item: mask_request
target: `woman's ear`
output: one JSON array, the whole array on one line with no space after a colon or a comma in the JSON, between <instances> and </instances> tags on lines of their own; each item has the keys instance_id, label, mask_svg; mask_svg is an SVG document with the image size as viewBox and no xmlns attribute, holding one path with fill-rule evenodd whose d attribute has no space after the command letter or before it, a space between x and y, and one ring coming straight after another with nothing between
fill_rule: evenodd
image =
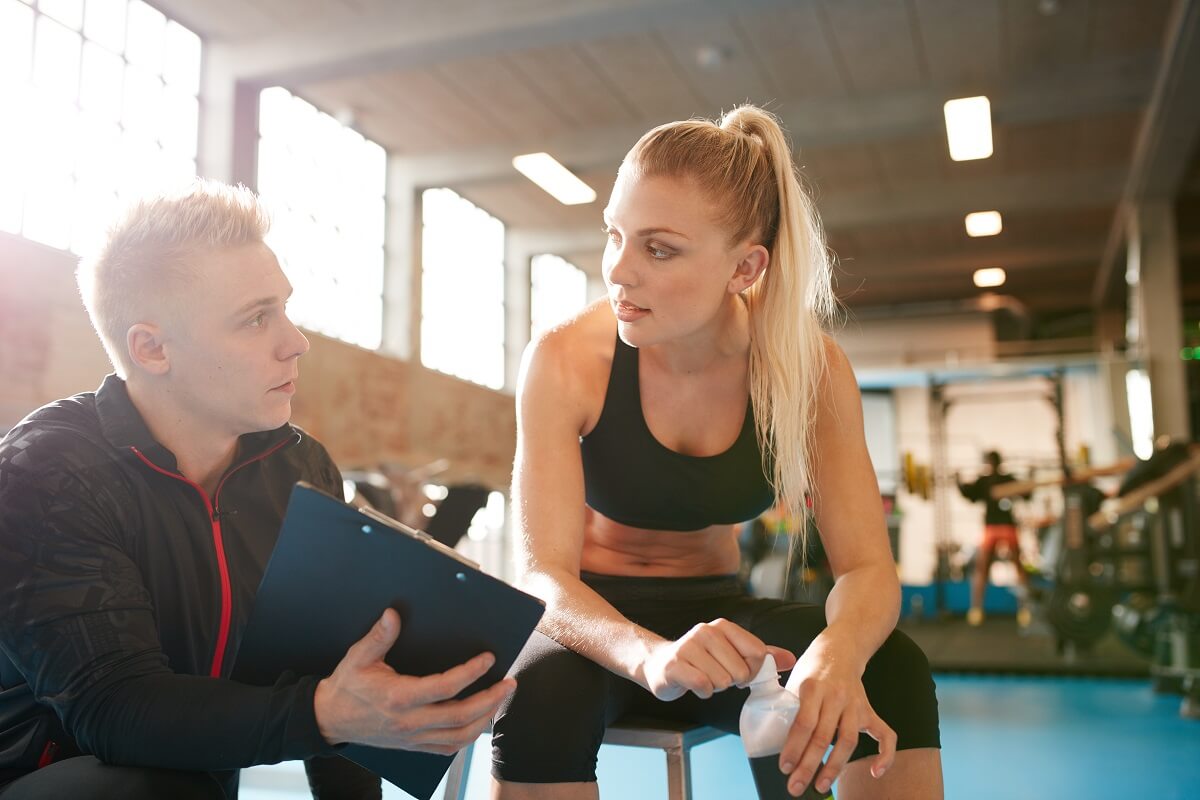
<instances>
[{"instance_id":1,"label":"woman's ear","mask_svg":"<svg viewBox=\"0 0 1200 800\"><path fill-rule=\"evenodd\" d=\"M766 248L760 244L755 244L745 250L738 262L728 284L728 291L732 294L738 294L753 286L767 268L769 264L770 255Z\"/></svg>"}]
</instances>

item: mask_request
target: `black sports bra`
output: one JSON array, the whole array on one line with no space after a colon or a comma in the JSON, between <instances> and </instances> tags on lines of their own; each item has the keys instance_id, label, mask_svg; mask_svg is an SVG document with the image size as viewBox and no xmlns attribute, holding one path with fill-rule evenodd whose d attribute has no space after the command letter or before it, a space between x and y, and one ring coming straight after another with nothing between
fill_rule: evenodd
<instances>
[{"instance_id":1,"label":"black sports bra","mask_svg":"<svg viewBox=\"0 0 1200 800\"><path fill-rule=\"evenodd\" d=\"M763 460L757 439L752 405L748 399L743 425L737 440L725 452L711 456L689 456L669 449L656 440L645 421L641 405L637 349L625 344L618 336L604 405L597 425L581 442L586 501L591 508L617 522L634 527L675 531L694 531L713 525L738 523L755 518L774 503L774 491L764 472Z\"/></svg>"}]
</instances>

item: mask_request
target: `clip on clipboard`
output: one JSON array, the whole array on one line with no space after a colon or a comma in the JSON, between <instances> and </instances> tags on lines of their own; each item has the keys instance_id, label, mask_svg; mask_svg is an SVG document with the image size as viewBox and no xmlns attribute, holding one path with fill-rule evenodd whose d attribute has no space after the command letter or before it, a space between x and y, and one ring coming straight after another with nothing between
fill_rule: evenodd
<instances>
[{"instance_id":1,"label":"clip on clipboard","mask_svg":"<svg viewBox=\"0 0 1200 800\"><path fill-rule=\"evenodd\" d=\"M399 673L421 676L444 671L486 650L497 658L492 668L460 696L472 694L502 680L544 612L543 602L479 571L475 564L425 534L375 512L358 510L301 481L293 489L283 526L258 591L252 612L239 646L232 678L251 685L272 685L284 671L323 676L330 674L352 644L364 637L386 607L396 608L402 620L400 638L384 660ZM339 753L422 800L430 799L453 757L350 744Z\"/></svg>"}]
</instances>

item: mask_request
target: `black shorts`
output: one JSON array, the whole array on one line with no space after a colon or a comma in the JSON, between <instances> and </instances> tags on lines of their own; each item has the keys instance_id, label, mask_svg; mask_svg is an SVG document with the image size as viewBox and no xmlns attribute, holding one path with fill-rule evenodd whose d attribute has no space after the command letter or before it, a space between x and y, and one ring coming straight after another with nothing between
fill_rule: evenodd
<instances>
[{"instance_id":1,"label":"black shorts","mask_svg":"<svg viewBox=\"0 0 1200 800\"><path fill-rule=\"evenodd\" d=\"M530 783L595 782L596 757L607 725L628 714L698 722L737 734L741 707L749 691L731 688L704 700L691 693L671 702L660 701L632 681L618 676L536 632L513 667L518 690L498 711L493 728L493 776L502 781ZM769 643L800 655L826 626L823 607L748 596L735 576L688 578L629 578L583 573L583 580L629 620L670 640L678 639L695 625L724 617ZM940 748L936 691L925 655L905 634L893 632L868 663L862 680L872 707L898 734L897 749ZM878 753L875 740L862 733L852 760Z\"/></svg>"}]
</instances>

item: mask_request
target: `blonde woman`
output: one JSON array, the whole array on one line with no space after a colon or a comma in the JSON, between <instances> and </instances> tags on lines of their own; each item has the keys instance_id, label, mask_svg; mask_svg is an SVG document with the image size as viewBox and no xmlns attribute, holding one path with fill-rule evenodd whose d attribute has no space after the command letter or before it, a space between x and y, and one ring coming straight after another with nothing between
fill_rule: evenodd
<instances>
[{"instance_id":1,"label":"blonde woman","mask_svg":"<svg viewBox=\"0 0 1200 800\"><path fill-rule=\"evenodd\" d=\"M596 798L595 761L605 726L628 712L684 718L735 731L746 684L771 652L802 707L777 764L794 796L811 783L822 792L840 775L839 798L934 798L942 796L936 699L927 661L913 642L895 631L900 591L873 471L865 445L859 393L850 364L822 328L833 308L828 257L815 211L798 182L784 133L770 113L744 105L719 120L675 122L647 132L624 159L603 220L609 238L602 265L609 296L532 343L525 356L518 393L518 443L513 486L523 586L548 602L544 623L516 666L518 688L494 721L493 760L495 798ZM747 597L736 580L739 554L733 526L768 509L777 500L798 518L809 501L837 582L824 608Z\"/></svg>"}]
</instances>

